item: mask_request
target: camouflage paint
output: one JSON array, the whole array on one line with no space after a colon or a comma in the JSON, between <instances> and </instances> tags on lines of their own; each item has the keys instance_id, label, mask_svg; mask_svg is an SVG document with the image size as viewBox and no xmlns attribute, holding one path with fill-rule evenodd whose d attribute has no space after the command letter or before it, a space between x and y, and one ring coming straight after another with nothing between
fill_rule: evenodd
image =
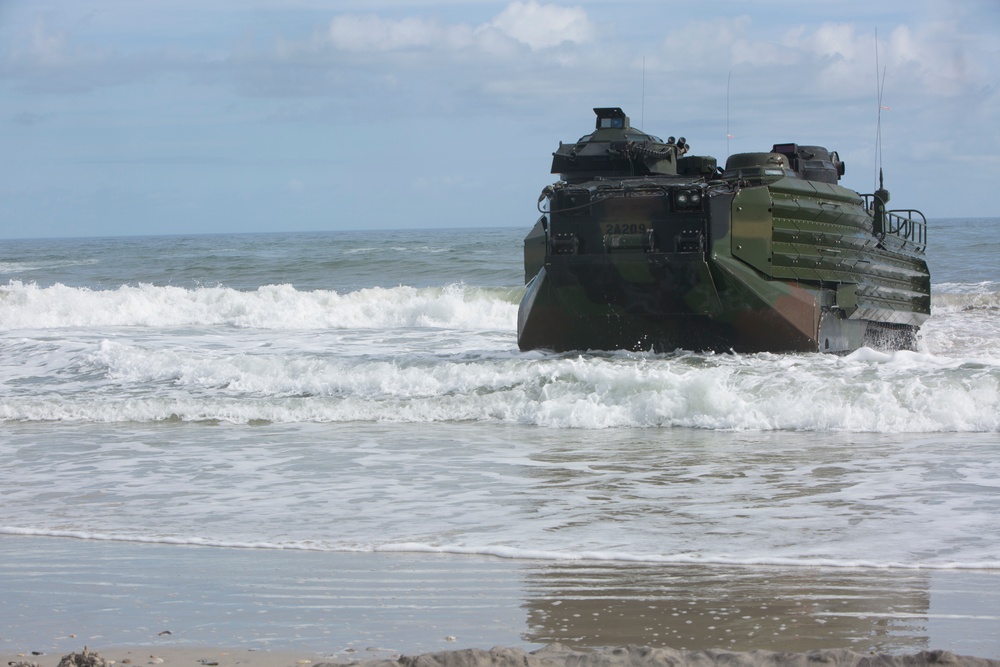
<instances>
[{"instance_id":1,"label":"camouflage paint","mask_svg":"<svg viewBox=\"0 0 1000 667\"><path fill-rule=\"evenodd\" d=\"M620 109L597 109L599 129L603 112L624 121L618 129L600 129L554 152L553 169L564 178L542 191L543 214L525 240L525 277L529 287L519 307L518 342L522 349L546 348L561 351L590 349L760 351L846 351L866 344L913 345L916 329L930 315L929 274L916 240L926 230L910 219L909 236L878 233L894 221L860 195L835 183L844 169L837 156L820 147L774 146L782 152L741 154L729 159L725 173L716 171L714 158L687 156L684 140L664 142L633 130Z\"/></svg>"}]
</instances>

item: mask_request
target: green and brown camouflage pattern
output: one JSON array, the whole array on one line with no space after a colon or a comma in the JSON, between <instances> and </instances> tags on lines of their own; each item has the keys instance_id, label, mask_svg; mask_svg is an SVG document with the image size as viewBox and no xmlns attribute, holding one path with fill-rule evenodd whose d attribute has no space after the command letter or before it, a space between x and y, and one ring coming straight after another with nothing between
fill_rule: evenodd
<instances>
[{"instance_id":1,"label":"green and brown camouflage pattern","mask_svg":"<svg viewBox=\"0 0 1000 667\"><path fill-rule=\"evenodd\" d=\"M926 244L926 219L917 211L886 211L887 191L864 196L837 184L845 168L837 155L820 147L778 144L770 152L733 155L721 171L712 157L688 156L685 139L664 141L633 129L619 108L601 108L595 131L573 144L562 144L553 155L553 170L562 180L544 189L539 204L542 215L524 241L526 293L519 307L518 342L520 349L588 350L805 351L847 352L866 345L884 348L912 348L918 328L930 316L930 278L923 252Z\"/></svg>"}]
</instances>

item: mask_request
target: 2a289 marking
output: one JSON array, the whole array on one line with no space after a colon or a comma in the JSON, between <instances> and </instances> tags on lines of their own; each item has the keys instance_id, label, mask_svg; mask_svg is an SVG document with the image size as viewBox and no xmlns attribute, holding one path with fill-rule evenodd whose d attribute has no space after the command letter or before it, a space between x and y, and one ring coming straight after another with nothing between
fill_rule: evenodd
<instances>
[{"instance_id":1,"label":"2a289 marking","mask_svg":"<svg viewBox=\"0 0 1000 667\"><path fill-rule=\"evenodd\" d=\"M615 224L607 223L605 229L605 234L628 234L645 233L648 227L644 224L638 224L634 223L630 224Z\"/></svg>"}]
</instances>

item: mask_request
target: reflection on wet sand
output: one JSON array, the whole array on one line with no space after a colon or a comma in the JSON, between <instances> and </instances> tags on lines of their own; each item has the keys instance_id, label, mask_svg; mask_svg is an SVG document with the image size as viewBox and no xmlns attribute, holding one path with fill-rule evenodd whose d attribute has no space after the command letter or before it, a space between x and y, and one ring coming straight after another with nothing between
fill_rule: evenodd
<instances>
[{"instance_id":1,"label":"reflection on wet sand","mask_svg":"<svg viewBox=\"0 0 1000 667\"><path fill-rule=\"evenodd\" d=\"M1000 657L1000 571L957 571L656 564L628 562L521 560L447 554L295 551L183 547L153 544L0 536L0 588L5 594L0 615L0 652L41 651L49 654L112 646L249 646L272 649L309 649L353 659L471 647L513 646L533 650L553 641L575 648L633 645L693 650L710 648L799 652L827 647L909 654L926 648L984 657Z\"/></svg>"},{"instance_id":2,"label":"reflection on wet sand","mask_svg":"<svg viewBox=\"0 0 1000 667\"><path fill-rule=\"evenodd\" d=\"M527 641L534 643L559 642L577 646L664 645L679 649L722 648L736 650L804 651L821 648L849 648L861 652L872 650L888 652L929 648L930 573L918 571L857 570L838 568L790 568L635 564L558 564L532 569L527 578Z\"/></svg>"}]
</instances>

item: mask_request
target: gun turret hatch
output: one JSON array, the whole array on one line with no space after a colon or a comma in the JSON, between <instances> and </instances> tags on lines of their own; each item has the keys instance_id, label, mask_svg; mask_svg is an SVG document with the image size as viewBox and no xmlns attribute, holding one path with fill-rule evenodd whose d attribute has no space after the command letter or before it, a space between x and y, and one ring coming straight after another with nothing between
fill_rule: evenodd
<instances>
[{"instance_id":1,"label":"gun turret hatch","mask_svg":"<svg viewBox=\"0 0 1000 667\"><path fill-rule=\"evenodd\" d=\"M621 108L615 107L609 107L607 108L593 108L594 111L597 116L596 123L596 129L630 129L630 121Z\"/></svg>"},{"instance_id":2,"label":"gun turret hatch","mask_svg":"<svg viewBox=\"0 0 1000 667\"><path fill-rule=\"evenodd\" d=\"M571 144L560 143L559 149L553 153L552 173L560 174L562 180L569 182L583 182L596 178L615 178L654 175L678 175L678 160L689 148L682 138L676 142L673 138L666 142L631 126L629 118L620 107L599 107L593 109L597 117L594 131Z\"/></svg>"}]
</instances>

